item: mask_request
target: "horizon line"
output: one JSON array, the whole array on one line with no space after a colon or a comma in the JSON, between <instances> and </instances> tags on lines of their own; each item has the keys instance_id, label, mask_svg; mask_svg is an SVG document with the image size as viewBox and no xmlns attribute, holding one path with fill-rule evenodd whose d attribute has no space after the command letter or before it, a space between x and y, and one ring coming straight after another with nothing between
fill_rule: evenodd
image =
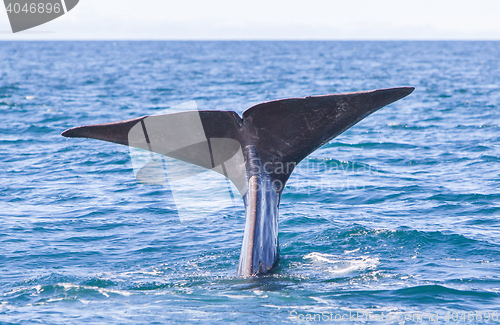
<instances>
[{"instance_id":1,"label":"horizon line","mask_svg":"<svg viewBox=\"0 0 500 325\"><path fill-rule=\"evenodd\" d=\"M5 41L69 41L67 42L76 41L89 41L118 42L152 41L179 42L442 42L446 41L451 42L496 42L500 41L500 39L215 39L153 39L138 39L140 38L122 39L118 38L100 39L85 38L79 39L10 39L0 38L0 42ZM39 32L36 34L47 33L55 33L48 31L46 32ZM0 31L0 35L4 32Z\"/></svg>"}]
</instances>

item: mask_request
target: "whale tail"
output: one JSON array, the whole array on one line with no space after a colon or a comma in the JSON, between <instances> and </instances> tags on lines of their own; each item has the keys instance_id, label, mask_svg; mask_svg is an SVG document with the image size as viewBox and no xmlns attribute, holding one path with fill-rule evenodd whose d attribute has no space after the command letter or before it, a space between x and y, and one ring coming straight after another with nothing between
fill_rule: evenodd
<instances>
[{"instance_id":1,"label":"whale tail","mask_svg":"<svg viewBox=\"0 0 500 325\"><path fill-rule=\"evenodd\" d=\"M235 111L215 111L205 110L146 116L129 120L71 128L63 132L62 136L98 139L151 151L216 171L231 180L243 196L246 191L247 170L244 148L250 145L256 147L263 170L274 181L280 192L297 164L311 153L364 118L377 110L410 94L414 90L413 86L361 92L276 100L258 104L244 111L241 118Z\"/></svg>"},{"instance_id":2,"label":"whale tail","mask_svg":"<svg viewBox=\"0 0 500 325\"><path fill-rule=\"evenodd\" d=\"M238 269L238 274L245 276L267 273L278 260L278 210L280 198L286 182L297 164L308 155L364 118L382 107L409 95L415 88L404 87L352 93L277 100L259 104L248 109L240 116L232 111L194 111L142 117L124 121L78 127L64 131L62 135L68 137L78 137L98 139L147 150L174 158L218 172L232 181L242 195L245 203L246 224Z\"/></svg>"}]
</instances>

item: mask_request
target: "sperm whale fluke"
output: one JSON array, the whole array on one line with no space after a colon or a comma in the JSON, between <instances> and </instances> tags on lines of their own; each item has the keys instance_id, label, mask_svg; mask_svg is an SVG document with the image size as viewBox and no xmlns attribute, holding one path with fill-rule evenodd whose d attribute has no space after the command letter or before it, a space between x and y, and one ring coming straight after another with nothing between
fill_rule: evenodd
<instances>
[{"instance_id":1,"label":"sperm whale fluke","mask_svg":"<svg viewBox=\"0 0 500 325\"><path fill-rule=\"evenodd\" d=\"M148 150L216 171L231 180L244 197L246 220L244 236L238 271L238 275L247 276L268 272L278 259L278 212L280 197L286 183L296 165L312 152L377 110L414 92L412 86L359 92L285 99L261 103L244 111L241 118L235 111L192 111L160 115L146 116L124 121L71 128L61 134L66 137L77 137L97 139Z\"/></svg>"}]
</instances>

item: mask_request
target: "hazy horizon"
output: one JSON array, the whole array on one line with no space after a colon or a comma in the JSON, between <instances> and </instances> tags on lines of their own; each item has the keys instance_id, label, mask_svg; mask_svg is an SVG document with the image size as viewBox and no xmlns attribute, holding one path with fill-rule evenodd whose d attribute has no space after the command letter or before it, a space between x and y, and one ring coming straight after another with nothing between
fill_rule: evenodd
<instances>
[{"instance_id":1,"label":"hazy horizon","mask_svg":"<svg viewBox=\"0 0 500 325\"><path fill-rule=\"evenodd\" d=\"M277 0L273 1L233 2L225 0L206 2L195 0L173 3L156 0L147 0L140 3L130 0L84 0L68 13L50 22L20 33L12 34L5 7L0 12L0 40L368 40L500 40L500 21L497 16L500 11L500 1L484 0L475 3L461 0L422 0L417 3L392 0L383 0L375 2L368 0L339 1L311 0L306 6L303 2Z\"/></svg>"}]
</instances>

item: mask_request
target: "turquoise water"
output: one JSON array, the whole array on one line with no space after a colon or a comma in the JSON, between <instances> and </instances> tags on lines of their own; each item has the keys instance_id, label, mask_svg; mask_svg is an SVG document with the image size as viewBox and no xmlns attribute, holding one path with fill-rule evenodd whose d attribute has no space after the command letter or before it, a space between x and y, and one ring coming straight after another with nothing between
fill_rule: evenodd
<instances>
[{"instance_id":1,"label":"turquoise water","mask_svg":"<svg viewBox=\"0 0 500 325\"><path fill-rule=\"evenodd\" d=\"M499 323L500 310L500 83L500 42L0 42L0 173L0 324L52 324L293 323L320 315L327 324L336 314L345 319L335 323L374 323L379 316L390 323L426 323L447 322L476 323ZM61 138L60 133L69 127L121 120L156 113L193 99L199 109L235 110L239 113L257 103L273 99L394 87L415 86L413 95L380 110L309 156L299 167L286 187L281 201L279 238L281 259L273 275L247 279L237 278L236 273L244 226L244 212L239 204L216 209L193 194L192 204L203 211L187 222L182 222L169 186L138 184L127 147L93 140ZM196 181L181 186L196 188Z\"/></svg>"}]
</instances>

